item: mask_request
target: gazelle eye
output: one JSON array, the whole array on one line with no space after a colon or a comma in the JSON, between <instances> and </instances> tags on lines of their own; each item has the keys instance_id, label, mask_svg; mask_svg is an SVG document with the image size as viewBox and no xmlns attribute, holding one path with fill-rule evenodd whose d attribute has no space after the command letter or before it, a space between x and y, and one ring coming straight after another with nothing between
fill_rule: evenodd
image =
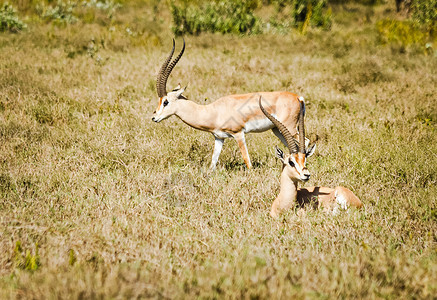
<instances>
[{"instance_id":1,"label":"gazelle eye","mask_svg":"<svg viewBox=\"0 0 437 300\"><path fill-rule=\"evenodd\" d=\"M289 164L292 168L293 167L295 166L293 162L290 160L289 159Z\"/></svg>"},{"instance_id":2,"label":"gazelle eye","mask_svg":"<svg viewBox=\"0 0 437 300\"><path fill-rule=\"evenodd\" d=\"M168 100L165 100L163 104L164 107L168 105L169 101L168 103Z\"/></svg>"}]
</instances>

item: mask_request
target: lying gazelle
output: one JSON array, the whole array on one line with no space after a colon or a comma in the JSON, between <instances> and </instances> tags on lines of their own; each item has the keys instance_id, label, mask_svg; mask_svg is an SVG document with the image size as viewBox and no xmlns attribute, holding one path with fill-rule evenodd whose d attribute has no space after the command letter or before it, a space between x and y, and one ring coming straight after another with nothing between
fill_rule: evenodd
<instances>
[{"instance_id":1,"label":"lying gazelle","mask_svg":"<svg viewBox=\"0 0 437 300\"><path fill-rule=\"evenodd\" d=\"M215 145L210 169L215 169L225 138L233 137L237 142L248 169L252 167L245 140L245 133L254 132L262 132L271 129L278 138L286 145L286 141L273 123L263 115L258 104L258 96L263 96L265 108L290 130L293 136L297 135L297 123L299 116L299 103L298 96L289 92L263 92L225 96L208 105L200 105L187 99L183 94L186 88L177 87L172 91L167 93L166 88L167 79L184 52L185 48L185 40L182 49L176 58L170 62L175 49L175 42L173 39L173 48L161 68L157 77L156 88L159 99L159 104L152 118L154 122L159 122L173 115L177 116L185 123L194 128L213 133L215 140Z\"/></svg>"},{"instance_id":2,"label":"lying gazelle","mask_svg":"<svg viewBox=\"0 0 437 300\"><path fill-rule=\"evenodd\" d=\"M339 186L335 188L323 187L318 187L298 188L298 181L307 182L310 177L310 173L306 166L306 158L311 156L315 150L315 143L306 150L305 143L305 136L304 121L305 105L304 100L300 101L299 133L299 142L294 139L292 135L284 125L262 107L262 96L259 99L259 105L262 111L275 125L284 137L290 154L286 155L276 146L277 157L282 161L283 167L281 175L280 190L279 194L272 204L270 215L276 218L283 211L290 208L295 202L300 206L310 203L312 203L319 207L337 212L339 209L346 209L351 206L358 208L362 207L362 203L358 197L354 195L352 191L344 187Z\"/></svg>"}]
</instances>

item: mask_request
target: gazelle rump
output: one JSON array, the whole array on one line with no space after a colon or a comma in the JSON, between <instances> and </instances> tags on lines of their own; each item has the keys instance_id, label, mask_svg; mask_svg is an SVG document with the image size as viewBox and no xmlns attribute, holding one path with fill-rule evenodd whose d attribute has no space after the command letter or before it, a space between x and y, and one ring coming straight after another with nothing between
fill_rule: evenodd
<instances>
[{"instance_id":1,"label":"gazelle rump","mask_svg":"<svg viewBox=\"0 0 437 300\"><path fill-rule=\"evenodd\" d=\"M262 111L277 127L281 133L286 139L286 144L290 152L287 156L280 148L276 147L276 154L283 164L280 180L280 190L279 194L273 202L270 214L273 217L278 217L282 211L286 210L297 204L301 206L308 204L313 204L315 208L321 207L336 212L340 209L346 209L350 207L362 208L362 203L358 197L354 195L352 191L344 187L339 186L335 188L323 187L318 187L298 188L298 181L307 182L310 178L310 173L306 166L306 158L311 156L315 150L315 143L306 150L305 141L304 116L305 104L302 98L300 102L299 133L299 142L295 140L285 126L273 116L266 111L262 105L260 96L259 101L259 105Z\"/></svg>"},{"instance_id":2,"label":"gazelle rump","mask_svg":"<svg viewBox=\"0 0 437 300\"><path fill-rule=\"evenodd\" d=\"M245 140L245 134L252 132L263 132L271 129L285 146L286 141L277 128L262 112L258 104L258 98L262 96L266 110L283 124L293 136L297 136L297 123L299 116L300 103L296 94L284 91L251 93L225 96L218 99L214 102L206 105L200 105L187 99L183 94L186 88L177 87L171 92L166 91L167 80L172 70L184 53L185 47L185 40L182 49L176 58L171 61L175 48L175 43L173 39L173 48L161 68L157 78L156 88L159 99L158 106L152 118L154 122L159 122L171 116L175 115L188 125L194 128L212 133L215 139L215 145L210 169L215 169L225 139L231 137L235 138L247 167L252 166Z\"/></svg>"}]
</instances>

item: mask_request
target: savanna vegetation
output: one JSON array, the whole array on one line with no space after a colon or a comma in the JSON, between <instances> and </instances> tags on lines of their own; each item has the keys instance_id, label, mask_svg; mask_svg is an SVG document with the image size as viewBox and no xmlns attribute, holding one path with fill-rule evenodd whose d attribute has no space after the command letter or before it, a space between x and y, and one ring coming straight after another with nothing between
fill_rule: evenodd
<instances>
[{"instance_id":1,"label":"savanna vegetation","mask_svg":"<svg viewBox=\"0 0 437 300\"><path fill-rule=\"evenodd\" d=\"M393 298L432 299L437 293L437 109L436 1L315 1L219 1L208 4L202 1L114 0L19 0L0 3L0 299L110 298L266 298L281 299L304 298ZM306 132L319 145L308 166L313 176L307 185L346 186L361 198L366 208L334 216L313 209L291 210L275 221L268 216L271 204L279 190L280 162L274 157L274 146L281 143L271 132L247 135L247 144L255 167L247 171L235 142L226 142L216 172L207 173L213 147L213 136L190 128L174 117L155 125L150 118L157 105L155 76L169 51L173 35L183 35L187 44L186 52L169 79L169 87L188 84L187 97L199 103L209 103L226 94L280 90L292 91L307 98ZM222 6L223 12L217 16L215 6Z\"/></svg>"}]
</instances>

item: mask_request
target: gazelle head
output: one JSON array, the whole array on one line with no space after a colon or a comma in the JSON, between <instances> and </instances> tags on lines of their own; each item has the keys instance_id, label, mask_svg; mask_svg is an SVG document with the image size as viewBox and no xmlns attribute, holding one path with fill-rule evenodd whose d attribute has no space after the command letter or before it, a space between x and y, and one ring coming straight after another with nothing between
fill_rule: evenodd
<instances>
[{"instance_id":1,"label":"gazelle head","mask_svg":"<svg viewBox=\"0 0 437 300\"><path fill-rule=\"evenodd\" d=\"M163 64L158 74L156 85L156 90L159 98L159 102L158 106L153 115L152 120L156 122L159 122L169 117L175 113L175 109L173 105L175 101L182 99L186 100L187 99L183 94L186 88L186 87L183 88L179 85L174 89L170 92L167 93L166 88L167 80L173 69L183 54L185 49L185 42L183 39L183 46L179 54L174 60L170 62L175 50L175 42L173 38L173 47L169 55Z\"/></svg>"},{"instance_id":2,"label":"gazelle head","mask_svg":"<svg viewBox=\"0 0 437 300\"><path fill-rule=\"evenodd\" d=\"M306 166L306 158L311 156L315 151L315 143L306 150L305 141L304 116L305 104L303 100L300 100L299 132L299 141L293 138L291 134L285 126L279 121L265 110L261 102L261 96L259 102L260 108L266 116L279 130L285 139L290 153L286 154L276 146L276 154L283 164L283 172L285 172L291 180L297 180L305 182L310 179L310 173Z\"/></svg>"}]
</instances>

